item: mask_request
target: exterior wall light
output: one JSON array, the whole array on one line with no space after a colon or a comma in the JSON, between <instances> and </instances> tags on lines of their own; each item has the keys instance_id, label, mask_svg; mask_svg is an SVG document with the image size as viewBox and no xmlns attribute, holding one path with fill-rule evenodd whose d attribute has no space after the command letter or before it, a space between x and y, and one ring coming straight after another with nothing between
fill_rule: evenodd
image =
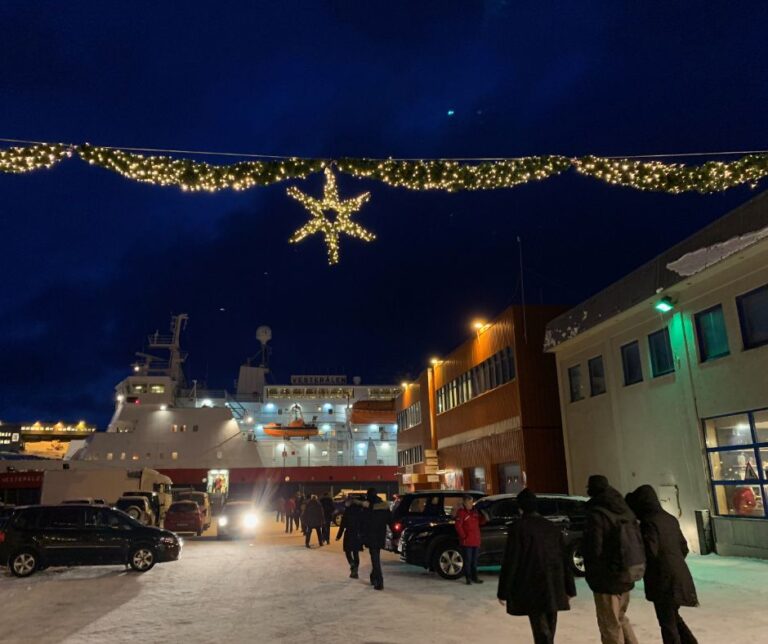
<instances>
[{"instance_id":1,"label":"exterior wall light","mask_svg":"<svg viewBox=\"0 0 768 644\"><path fill-rule=\"evenodd\" d=\"M660 300L655 303L654 308L661 313L666 313L670 311L675 307L672 300L669 296L665 296Z\"/></svg>"}]
</instances>

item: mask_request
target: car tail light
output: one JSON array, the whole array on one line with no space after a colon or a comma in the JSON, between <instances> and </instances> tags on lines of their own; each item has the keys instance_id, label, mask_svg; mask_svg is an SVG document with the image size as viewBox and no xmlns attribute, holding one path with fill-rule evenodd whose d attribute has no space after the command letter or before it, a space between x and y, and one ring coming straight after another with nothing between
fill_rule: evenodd
<instances>
[{"instance_id":1,"label":"car tail light","mask_svg":"<svg viewBox=\"0 0 768 644\"><path fill-rule=\"evenodd\" d=\"M402 523L400 522L395 522L392 527L392 532L394 533L398 533L402 531L403 527Z\"/></svg>"},{"instance_id":2,"label":"car tail light","mask_svg":"<svg viewBox=\"0 0 768 644\"><path fill-rule=\"evenodd\" d=\"M0 532L0 544L2 544L5 540L5 532L1 531Z\"/></svg>"}]
</instances>

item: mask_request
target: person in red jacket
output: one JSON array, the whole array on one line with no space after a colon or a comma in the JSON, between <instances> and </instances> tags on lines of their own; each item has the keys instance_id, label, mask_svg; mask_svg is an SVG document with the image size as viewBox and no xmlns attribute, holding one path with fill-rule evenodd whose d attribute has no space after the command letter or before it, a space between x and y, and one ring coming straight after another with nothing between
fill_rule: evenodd
<instances>
[{"instance_id":1,"label":"person in red jacket","mask_svg":"<svg viewBox=\"0 0 768 644\"><path fill-rule=\"evenodd\" d=\"M455 527L462 547L464 551L464 569L467 585L483 583L478 577L477 567L478 563L478 555L481 538L480 526L486 523L486 518L484 514L474 508L474 498L466 494L463 498L463 503L456 513L455 520Z\"/></svg>"}]
</instances>

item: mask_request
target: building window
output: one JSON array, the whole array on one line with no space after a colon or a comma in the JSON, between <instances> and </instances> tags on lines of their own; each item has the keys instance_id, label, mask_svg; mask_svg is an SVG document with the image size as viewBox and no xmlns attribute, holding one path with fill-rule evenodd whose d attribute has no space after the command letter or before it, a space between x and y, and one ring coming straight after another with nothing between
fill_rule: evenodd
<instances>
[{"instance_id":1,"label":"building window","mask_svg":"<svg viewBox=\"0 0 768 644\"><path fill-rule=\"evenodd\" d=\"M606 387L603 360L602 356L598 356L588 361L588 365L590 385L590 396L596 396L606 392Z\"/></svg>"},{"instance_id":2,"label":"building window","mask_svg":"<svg viewBox=\"0 0 768 644\"><path fill-rule=\"evenodd\" d=\"M625 386L631 385L642 381L643 379L639 345L638 341L634 341L621 347L622 364L623 368L624 382Z\"/></svg>"},{"instance_id":3,"label":"building window","mask_svg":"<svg viewBox=\"0 0 768 644\"><path fill-rule=\"evenodd\" d=\"M125 460L126 458L126 454L125 452L121 452L120 456L120 460Z\"/></svg>"},{"instance_id":4,"label":"building window","mask_svg":"<svg viewBox=\"0 0 768 644\"><path fill-rule=\"evenodd\" d=\"M727 334L722 306L717 305L694 315L699 351L700 361L704 362L728 355L729 349Z\"/></svg>"},{"instance_id":5,"label":"building window","mask_svg":"<svg viewBox=\"0 0 768 644\"><path fill-rule=\"evenodd\" d=\"M133 454L132 456L132 460L134 461L138 461L139 459L139 455L137 454Z\"/></svg>"},{"instance_id":6,"label":"building window","mask_svg":"<svg viewBox=\"0 0 768 644\"><path fill-rule=\"evenodd\" d=\"M716 514L723 516L766 518L768 483L768 409L703 420L707 455Z\"/></svg>"},{"instance_id":7,"label":"building window","mask_svg":"<svg viewBox=\"0 0 768 644\"><path fill-rule=\"evenodd\" d=\"M112 452L108 452L106 455L106 460L110 460L109 461L113 460L113 454Z\"/></svg>"},{"instance_id":8,"label":"building window","mask_svg":"<svg viewBox=\"0 0 768 644\"><path fill-rule=\"evenodd\" d=\"M568 373L570 392L570 402L580 401L583 397L581 391L581 369L579 364L568 368Z\"/></svg>"},{"instance_id":9,"label":"building window","mask_svg":"<svg viewBox=\"0 0 768 644\"><path fill-rule=\"evenodd\" d=\"M669 329L666 327L648 336L649 348L653 378L674 372L674 358L672 352L669 335Z\"/></svg>"},{"instance_id":10,"label":"building window","mask_svg":"<svg viewBox=\"0 0 768 644\"><path fill-rule=\"evenodd\" d=\"M171 451L171 456L172 460L178 460L178 452L174 451L172 453Z\"/></svg>"},{"instance_id":11,"label":"building window","mask_svg":"<svg viewBox=\"0 0 768 644\"><path fill-rule=\"evenodd\" d=\"M736 298L741 327L743 344L745 349L751 349L768 343L768 284Z\"/></svg>"},{"instance_id":12,"label":"building window","mask_svg":"<svg viewBox=\"0 0 768 644\"><path fill-rule=\"evenodd\" d=\"M486 485L485 468L481 467L475 467L470 469L470 489L484 493L486 493Z\"/></svg>"}]
</instances>

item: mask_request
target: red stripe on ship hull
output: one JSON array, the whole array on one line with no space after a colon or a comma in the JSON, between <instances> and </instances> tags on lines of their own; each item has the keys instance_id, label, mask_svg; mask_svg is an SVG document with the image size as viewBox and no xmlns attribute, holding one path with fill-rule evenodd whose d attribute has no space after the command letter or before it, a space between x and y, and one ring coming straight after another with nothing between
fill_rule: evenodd
<instances>
[{"instance_id":1,"label":"red stripe on ship hull","mask_svg":"<svg viewBox=\"0 0 768 644\"><path fill-rule=\"evenodd\" d=\"M320 466L316 467L256 468L229 468L229 484L264 482L269 481L277 483L285 481L288 476L291 483L334 482L373 482L377 481L388 482L396 482L397 466ZM182 484L201 484L208 474L209 469L158 469L163 474L170 477L175 485Z\"/></svg>"}]
</instances>

